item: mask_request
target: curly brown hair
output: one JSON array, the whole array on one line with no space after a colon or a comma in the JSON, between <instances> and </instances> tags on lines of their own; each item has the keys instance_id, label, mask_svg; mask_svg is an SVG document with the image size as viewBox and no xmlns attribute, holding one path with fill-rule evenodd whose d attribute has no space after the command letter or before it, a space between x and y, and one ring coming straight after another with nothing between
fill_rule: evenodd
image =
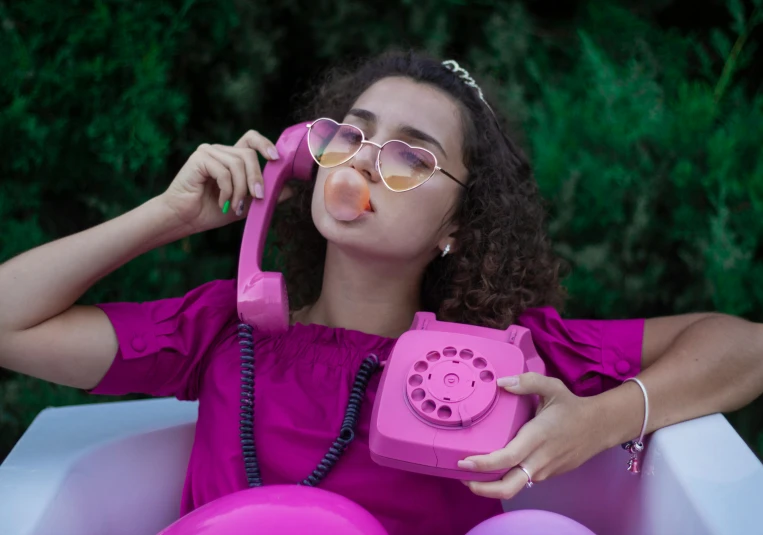
<instances>
[{"instance_id":1,"label":"curly brown hair","mask_svg":"<svg viewBox=\"0 0 763 535\"><path fill-rule=\"evenodd\" d=\"M448 94L460 105L464 132L463 160L469 175L468 186L452 216L459 228L455 236L457 248L453 254L429 263L423 278L421 301L424 310L435 312L441 320L499 328L507 328L526 308L541 306L563 307L564 293L559 280L560 263L553 255L544 230L545 214L528 159L507 133L505 122L494 116L475 91L435 59L422 52L387 52L344 68L335 68L327 74L319 90L311 95L304 111L304 121L326 116L341 121L358 97L371 85L386 77L401 76L436 87ZM281 207L275 226L276 244L280 251L291 302L295 309L315 303L321 291L326 242L314 226L311 215L311 204L314 182L295 184L296 194Z\"/></svg>"}]
</instances>

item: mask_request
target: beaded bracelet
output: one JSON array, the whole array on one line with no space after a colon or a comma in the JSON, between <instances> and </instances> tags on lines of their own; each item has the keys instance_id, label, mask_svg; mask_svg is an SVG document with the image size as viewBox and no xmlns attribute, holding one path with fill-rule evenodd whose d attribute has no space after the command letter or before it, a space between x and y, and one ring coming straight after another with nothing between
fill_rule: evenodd
<instances>
[{"instance_id":1,"label":"beaded bracelet","mask_svg":"<svg viewBox=\"0 0 763 535\"><path fill-rule=\"evenodd\" d=\"M628 441L622 445L623 449L629 452L631 456L628 462L627 469L630 473L639 474L641 470L639 455L644 449L644 436L647 426L649 411L649 404L647 391L643 383L638 379L634 377L625 380L623 383L630 381L635 382L641 389L643 393L645 406L645 415L639 438L635 440Z\"/></svg>"}]
</instances>

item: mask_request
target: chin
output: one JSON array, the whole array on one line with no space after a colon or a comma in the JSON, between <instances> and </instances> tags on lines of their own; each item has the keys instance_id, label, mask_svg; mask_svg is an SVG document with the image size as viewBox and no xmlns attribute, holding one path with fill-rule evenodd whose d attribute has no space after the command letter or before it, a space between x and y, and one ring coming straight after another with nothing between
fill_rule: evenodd
<instances>
[{"instance_id":1,"label":"chin","mask_svg":"<svg viewBox=\"0 0 763 535\"><path fill-rule=\"evenodd\" d=\"M337 221L324 210L317 213L313 211L313 221L320 234L328 241L335 244L343 246L360 246L364 245L367 249L369 244L378 243L378 239L379 229L373 223L371 213L361 215L358 219L350 222Z\"/></svg>"},{"instance_id":2,"label":"chin","mask_svg":"<svg viewBox=\"0 0 763 535\"><path fill-rule=\"evenodd\" d=\"M374 221L373 213L366 213L354 221L350 222L337 221L323 210L313 214L313 221L320 234L333 246L351 256L357 255L366 258L379 258L390 259L398 256L393 243L389 243L383 230Z\"/></svg>"},{"instance_id":3,"label":"chin","mask_svg":"<svg viewBox=\"0 0 763 535\"><path fill-rule=\"evenodd\" d=\"M336 220L328 213L323 205L322 197L312 199L312 216L313 222L319 232L327 241L338 249L351 255L355 255L387 261L404 262L409 262L426 255L418 246L406 238L410 238L410 232L405 232L406 236L400 236L401 228L390 228L376 211L366 212L353 221L345 222Z\"/></svg>"}]
</instances>

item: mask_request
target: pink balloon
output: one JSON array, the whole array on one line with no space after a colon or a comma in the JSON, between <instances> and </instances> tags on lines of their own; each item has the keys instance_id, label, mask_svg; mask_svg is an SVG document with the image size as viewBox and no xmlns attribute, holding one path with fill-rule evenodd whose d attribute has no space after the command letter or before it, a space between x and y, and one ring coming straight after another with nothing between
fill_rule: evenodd
<instances>
[{"instance_id":1,"label":"pink balloon","mask_svg":"<svg viewBox=\"0 0 763 535\"><path fill-rule=\"evenodd\" d=\"M386 530L369 512L345 497L319 489L295 485L276 485L243 490L212 501L184 516L162 531L159 535L241 535L245 534L268 535L296 534L323 535L387 535Z\"/></svg>"},{"instance_id":2,"label":"pink balloon","mask_svg":"<svg viewBox=\"0 0 763 535\"><path fill-rule=\"evenodd\" d=\"M596 535L583 525L565 516L548 511L538 510L517 510L493 517L481 523L466 534L469 535L592 535Z\"/></svg>"}]
</instances>

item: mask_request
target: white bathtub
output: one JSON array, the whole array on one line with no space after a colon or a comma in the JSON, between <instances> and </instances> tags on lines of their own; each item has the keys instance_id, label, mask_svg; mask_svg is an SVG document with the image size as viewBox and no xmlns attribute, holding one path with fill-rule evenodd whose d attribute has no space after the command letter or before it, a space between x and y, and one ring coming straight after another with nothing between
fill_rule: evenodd
<instances>
[{"instance_id":1,"label":"white bathtub","mask_svg":"<svg viewBox=\"0 0 763 535\"><path fill-rule=\"evenodd\" d=\"M40 414L0 468L0 535L153 535L175 520L193 436L197 404L169 399L159 399L46 409ZM763 466L721 415L713 415L660 430L652 436L643 464L645 473L636 477L624 471L628 456L620 447L604 452L575 471L536 485L505 504L507 509L539 508L555 511L583 523L599 535L763 535Z\"/></svg>"}]
</instances>

